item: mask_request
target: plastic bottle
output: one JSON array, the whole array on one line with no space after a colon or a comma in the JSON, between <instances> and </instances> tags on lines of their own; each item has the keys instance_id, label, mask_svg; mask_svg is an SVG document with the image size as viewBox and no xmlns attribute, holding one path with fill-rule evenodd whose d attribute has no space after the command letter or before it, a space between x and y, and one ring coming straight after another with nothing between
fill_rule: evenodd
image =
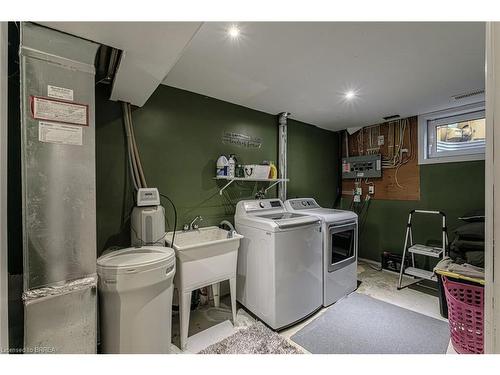
<instances>
[{"instance_id":1,"label":"plastic bottle","mask_svg":"<svg viewBox=\"0 0 500 375\"><path fill-rule=\"evenodd\" d=\"M216 175L219 177L224 177L228 175L229 163L227 157L223 155L222 155L217 159L216 168Z\"/></svg>"},{"instance_id":2,"label":"plastic bottle","mask_svg":"<svg viewBox=\"0 0 500 375\"><path fill-rule=\"evenodd\" d=\"M276 166L275 165L273 162L270 162L270 169L269 178L272 179L277 179L278 175Z\"/></svg>"},{"instance_id":3,"label":"plastic bottle","mask_svg":"<svg viewBox=\"0 0 500 375\"><path fill-rule=\"evenodd\" d=\"M231 154L229 158L228 165L228 177L233 178L235 177L236 161L235 155L233 154Z\"/></svg>"}]
</instances>

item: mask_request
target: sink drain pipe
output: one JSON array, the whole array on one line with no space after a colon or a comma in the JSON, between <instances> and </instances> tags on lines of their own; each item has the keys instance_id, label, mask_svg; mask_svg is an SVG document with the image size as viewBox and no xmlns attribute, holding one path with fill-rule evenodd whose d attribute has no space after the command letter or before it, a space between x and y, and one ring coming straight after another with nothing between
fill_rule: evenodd
<instances>
[{"instance_id":1,"label":"sink drain pipe","mask_svg":"<svg viewBox=\"0 0 500 375\"><path fill-rule=\"evenodd\" d=\"M279 179L287 179L287 121L290 114L289 112L282 112L278 114L279 133L278 136L278 148L279 170ZM278 198L284 202L287 198L287 183L287 181L280 182L278 189Z\"/></svg>"}]
</instances>

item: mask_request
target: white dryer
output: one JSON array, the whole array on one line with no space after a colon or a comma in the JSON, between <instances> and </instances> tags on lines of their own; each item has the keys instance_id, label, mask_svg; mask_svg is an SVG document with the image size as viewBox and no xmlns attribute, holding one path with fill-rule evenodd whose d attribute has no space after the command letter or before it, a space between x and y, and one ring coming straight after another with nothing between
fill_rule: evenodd
<instances>
[{"instance_id":1,"label":"white dryer","mask_svg":"<svg viewBox=\"0 0 500 375\"><path fill-rule=\"evenodd\" d=\"M286 209L290 212L305 214L319 218L322 222L323 242L322 240L323 263L323 305L328 306L354 291L357 287L357 264L358 242L358 217L354 212L350 211L323 208L319 206L313 198L298 198L296 199L290 199L285 202Z\"/></svg>"},{"instance_id":2,"label":"white dryer","mask_svg":"<svg viewBox=\"0 0 500 375\"><path fill-rule=\"evenodd\" d=\"M236 231L245 237L240 242L237 267L237 299L242 305L272 328L278 330L298 322L318 310L322 305L322 285L321 224L319 218L287 212L279 199L265 199L252 201L241 201L237 204L235 216Z\"/></svg>"}]
</instances>

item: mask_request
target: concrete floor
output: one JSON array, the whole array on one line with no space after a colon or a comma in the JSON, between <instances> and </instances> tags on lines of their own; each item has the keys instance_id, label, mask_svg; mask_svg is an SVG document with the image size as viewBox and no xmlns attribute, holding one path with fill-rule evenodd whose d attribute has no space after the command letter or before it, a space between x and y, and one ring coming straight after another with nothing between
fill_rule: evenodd
<instances>
[{"instance_id":1,"label":"concrete floor","mask_svg":"<svg viewBox=\"0 0 500 375\"><path fill-rule=\"evenodd\" d=\"M438 319L446 321L440 314L438 297L409 288L397 290L396 286L398 275L387 271L376 271L364 262L358 265L358 280L362 282L357 291L383 301ZM235 326L227 322L231 320L230 300L228 295L221 299L220 307L216 308L211 304L202 306L191 312L189 333L188 348L184 353L195 353L214 343L219 341L256 320L239 305L237 317ZM291 341L290 337L326 311L329 308L323 308L306 320L278 333L285 338L293 345L307 353L307 351ZM178 314L174 314L172 324L172 333L173 341L172 352L177 353L183 353L178 349L179 343L179 327ZM450 343L448 350L449 354L455 353ZM409 277L406 281L412 281Z\"/></svg>"}]
</instances>

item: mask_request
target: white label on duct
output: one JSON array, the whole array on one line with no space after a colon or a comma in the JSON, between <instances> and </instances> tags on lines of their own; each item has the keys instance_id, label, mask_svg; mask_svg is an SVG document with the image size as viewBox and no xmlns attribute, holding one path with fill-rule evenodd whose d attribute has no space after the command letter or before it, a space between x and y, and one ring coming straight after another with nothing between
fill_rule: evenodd
<instances>
[{"instance_id":1,"label":"white label on duct","mask_svg":"<svg viewBox=\"0 0 500 375\"><path fill-rule=\"evenodd\" d=\"M88 106L81 104L64 102L59 100L37 97L32 97L32 107L33 117L36 119L53 121L61 123L66 123L78 125L88 125Z\"/></svg>"},{"instance_id":2,"label":"white label on duct","mask_svg":"<svg viewBox=\"0 0 500 375\"><path fill-rule=\"evenodd\" d=\"M72 145L83 145L83 127L70 125L53 123L40 121L39 124L39 141L47 143L63 144Z\"/></svg>"},{"instance_id":3,"label":"white label on duct","mask_svg":"<svg viewBox=\"0 0 500 375\"><path fill-rule=\"evenodd\" d=\"M66 100L71 101L73 101L74 95L74 93L72 89L71 89L49 85L47 87L47 96L49 97Z\"/></svg>"}]
</instances>

